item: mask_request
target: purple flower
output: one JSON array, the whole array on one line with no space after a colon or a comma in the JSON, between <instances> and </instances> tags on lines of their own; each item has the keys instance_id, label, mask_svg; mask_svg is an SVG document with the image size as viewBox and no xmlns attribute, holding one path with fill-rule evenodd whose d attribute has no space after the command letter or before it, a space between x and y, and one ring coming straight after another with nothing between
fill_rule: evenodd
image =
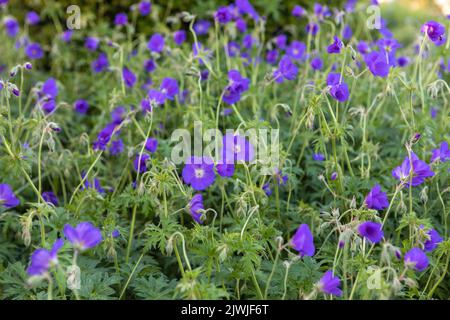
<instances>
[{"instance_id":1,"label":"purple flower","mask_svg":"<svg viewBox=\"0 0 450 320\"><path fill-rule=\"evenodd\" d=\"M120 231L118 229L114 229L111 233L111 237L114 238L118 238L120 235Z\"/></svg>"},{"instance_id":2,"label":"purple flower","mask_svg":"<svg viewBox=\"0 0 450 320\"><path fill-rule=\"evenodd\" d=\"M369 44L368 46L367 42L363 41L359 41L357 45L357 49L359 53L364 54L368 53L370 49Z\"/></svg>"},{"instance_id":3,"label":"purple flower","mask_svg":"<svg viewBox=\"0 0 450 320\"><path fill-rule=\"evenodd\" d=\"M240 101L242 93L248 90L250 82L250 80L246 78L242 77L238 70L233 69L228 72L229 83L224 90L225 90L223 97L223 101L228 104L233 104Z\"/></svg>"},{"instance_id":4,"label":"purple flower","mask_svg":"<svg viewBox=\"0 0 450 320\"><path fill-rule=\"evenodd\" d=\"M199 191L203 190L207 188L214 183L215 179L214 164L211 158L207 157L201 157L193 156L188 158L182 171L182 176L183 180L186 184L190 184L193 189Z\"/></svg>"},{"instance_id":5,"label":"purple flower","mask_svg":"<svg viewBox=\"0 0 450 320\"><path fill-rule=\"evenodd\" d=\"M240 46L237 42L233 41L229 41L226 47L226 52L230 57L234 57L238 55L240 51Z\"/></svg>"},{"instance_id":6,"label":"purple flower","mask_svg":"<svg viewBox=\"0 0 450 320\"><path fill-rule=\"evenodd\" d=\"M334 295L339 297L342 296L342 290L338 287L340 287L340 281L339 277L333 275L332 269L324 273L324 274L319 281L318 285L318 289L322 292L327 294Z\"/></svg>"},{"instance_id":7,"label":"purple flower","mask_svg":"<svg viewBox=\"0 0 450 320\"><path fill-rule=\"evenodd\" d=\"M85 172L82 172L82 179L85 179L82 187L81 190L91 189L95 189L98 193L103 194L105 193L105 191L101 186L99 180L96 178L94 178L93 183L92 185L87 178L85 180L86 175Z\"/></svg>"},{"instance_id":8,"label":"purple flower","mask_svg":"<svg viewBox=\"0 0 450 320\"><path fill-rule=\"evenodd\" d=\"M0 205L8 209L13 208L19 205L20 204L20 200L16 197L13 191L9 185L7 184L0 184Z\"/></svg>"},{"instance_id":9,"label":"purple flower","mask_svg":"<svg viewBox=\"0 0 450 320\"><path fill-rule=\"evenodd\" d=\"M360 235L366 238L371 242L374 243L378 243L383 238L384 234L382 229L382 225L379 223L374 222L370 221L368 221L361 223L358 227L358 231Z\"/></svg>"},{"instance_id":10,"label":"purple flower","mask_svg":"<svg viewBox=\"0 0 450 320\"><path fill-rule=\"evenodd\" d=\"M235 22L236 28L239 32L244 33L247 31L247 24L245 20L241 18L238 18Z\"/></svg>"},{"instance_id":11,"label":"purple flower","mask_svg":"<svg viewBox=\"0 0 450 320\"><path fill-rule=\"evenodd\" d=\"M322 5L319 3L315 3L314 6L314 13L321 22L325 17L327 17L331 16L331 12L327 6L326 5Z\"/></svg>"},{"instance_id":12,"label":"purple flower","mask_svg":"<svg viewBox=\"0 0 450 320\"><path fill-rule=\"evenodd\" d=\"M294 249L299 252L300 257L307 256L313 256L315 252L315 248L313 240L313 236L307 224L301 224L291 240L291 244Z\"/></svg>"},{"instance_id":13,"label":"purple flower","mask_svg":"<svg viewBox=\"0 0 450 320\"><path fill-rule=\"evenodd\" d=\"M166 99L166 95L155 89L151 89L148 91L147 98L143 100L142 99L141 105L142 109L146 112L151 112L154 106L163 105Z\"/></svg>"},{"instance_id":14,"label":"purple flower","mask_svg":"<svg viewBox=\"0 0 450 320\"><path fill-rule=\"evenodd\" d=\"M377 43L378 46L381 54L385 59L386 62L391 66L395 66L396 60L396 49L401 47L398 41L392 38L384 38L378 40Z\"/></svg>"},{"instance_id":15,"label":"purple flower","mask_svg":"<svg viewBox=\"0 0 450 320\"><path fill-rule=\"evenodd\" d=\"M207 34L211 24L208 20L200 20L196 22L193 27L194 30L197 35L203 35Z\"/></svg>"},{"instance_id":16,"label":"purple flower","mask_svg":"<svg viewBox=\"0 0 450 320\"><path fill-rule=\"evenodd\" d=\"M215 19L221 24L225 24L231 21L232 17L232 15L229 8L226 6L222 6L218 8L214 15Z\"/></svg>"},{"instance_id":17,"label":"purple flower","mask_svg":"<svg viewBox=\"0 0 450 320\"><path fill-rule=\"evenodd\" d=\"M234 164L218 163L216 166L217 172L220 176L225 177L232 177L234 174L235 168Z\"/></svg>"},{"instance_id":18,"label":"purple flower","mask_svg":"<svg viewBox=\"0 0 450 320\"><path fill-rule=\"evenodd\" d=\"M299 18L299 17L303 17L306 13L305 9L302 7L298 5L295 5L292 10L291 12L292 16Z\"/></svg>"},{"instance_id":19,"label":"purple flower","mask_svg":"<svg viewBox=\"0 0 450 320\"><path fill-rule=\"evenodd\" d=\"M338 175L338 173L337 172L333 172L330 177L331 180L333 181L337 179Z\"/></svg>"},{"instance_id":20,"label":"purple flower","mask_svg":"<svg viewBox=\"0 0 450 320\"><path fill-rule=\"evenodd\" d=\"M117 139L117 140L111 142L111 144L109 148L109 151L111 155L117 155L123 152L124 150L124 145L122 140L121 139Z\"/></svg>"},{"instance_id":21,"label":"purple flower","mask_svg":"<svg viewBox=\"0 0 450 320\"><path fill-rule=\"evenodd\" d=\"M53 266L58 264L57 254L59 250L60 250L64 243L63 239L57 239L53 245L51 250L40 248L35 250L30 258L31 262L27 269L27 273L31 276L40 276L46 273Z\"/></svg>"},{"instance_id":22,"label":"purple flower","mask_svg":"<svg viewBox=\"0 0 450 320\"><path fill-rule=\"evenodd\" d=\"M152 52L155 52L160 53L163 51L165 42L164 38L161 34L157 33L155 33L150 39L147 45L148 49Z\"/></svg>"},{"instance_id":23,"label":"purple flower","mask_svg":"<svg viewBox=\"0 0 450 320\"><path fill-rule=\"evenodd\" d=\"M75 101L74 106L75 111L81 114L86 114L89 108L89 104L86 100L82 99L78 99L80 100Z\"/></svg>"},{"instance_id":24,"label":"purple flower","mask_svg":"<svg viewBox=\"0 0 450 320\"><path fill-rule=\"evenodd\" d=\"M174 97L178 94L179 90L178 84L177 80L169 77L167 77L162 80L160 87L161 92L165 97L166 98L170 100L174 100Z\"/></svg>"},{"instance_id":25,"label":"purple flower","mask_svg":"<svg viewBox=\"0 0 450 320\"><path fill-rule=\"evenodd\" d=\"M266 62L270 64L274 64L276 63L278 59L279 51L276 49L271 50L267 51L266 56Z\"/></svg>"},{"instance_id":26,"label":"purple flower","mask_svg":"<svg viewBox=\"0 0 450 320\"><path fill-rule=\"evenodd\" d=\"M281 49L285 49L287 44L287 36L284 34L280 34L282 35L279 35L275 38L275 42L278 48Z\"/></svg>"},{"instance_id":27,"label":"purple flower","mask_svg":"<svg viewBox=\"0 0 450 320\"><path fill-rule=\"evenodd\" d=\"M341 40L336 36L334 36L334 42L330 45L327 48L327 52L330 54L338 54L340 53L343 46L343 44Z\"/></svg>"},{"instance_id":28,"label":"purple flower","mask_svg":"<svg viewBox=\"0 0 450 320\"><path fill-rule=\"evenodd\" d=\"M26 46L25 50L25 54L26 54L28 58L33 59L39 59L43 57L43 51L41 46L37 43L30 43Z\"/></svg>"},{"instance_id":29,"label":"purple flower","mask_svg":"<svg viewBox=\"0 0 450 320\"><path fill-rule=\"evenodd\" d=\"M323 68L323 64L322 59L321 59L318 57L312 59L310 64L313 70L321 70Z\"/></svg>"},{"instance_id":30,"label":"purple flower","mask_svg":"<svg viewBox=\"0 0 450 320\"><path fill-rule=\"evenodd\" d=\"M358 0L346 0L348 1L344 4L344 8L346 12L350 13L354 11L357 1Z\"/></svg>"},{"instance_id":31,"label":"purple flower","mask_svg":"<svg viewBox=\"0 0 450 320\"><path fill-rule=\"evenodd\" d=\"M423 161L419 159L415 153L411 151L411 157L406 157L401 165L395 168L392 172L393 177L400 181L404 182L408 188L411 182L411 186L417 186L423 183L425 179L434 175L434 173L428 165Z\"/></svg>"},{"instance_id":32,"label":"purple flower","mask_svg":"<svg viewBox=\"0 0 450 320\"><path fill-rule=\"evenodd\" d=\"M444 26L435 21L429 21L423 25L421 29L421 32L426 33L430 40L435 43L435 45L439 46L445 43L445 31L446 31Z\"/></svg>"},{"instance_id":33,"label":"purple flower","mask_svg":"<svg viewBox=\"0 0 450 320\"><path fill-rule=\"evenodd\" d=\"M438 109L433 107L432 109L431 107L430 114L431 118L434 119L436 118L438 111Z\"/></svg>"},{"instance_id":34,"label":"purple flower","mask_svg":"<svg viewBox=\"0 0 450 320\"><path fill-rule=\"evenodd\" d=\"M270 186L270 183L268 182L266 183L262 186L262 188L263 190L267 196L270 196L272 193Z\"/></svg>"},{"instance_id":35,"label":"purple flower","mask_svg":"<svg viewBox=\"0 0 450 320\"><path fill-rule=\"evenodd\" d=\"M253 20L257 21L259 20L259 16L255 9L254 8L248 0L236 0L235 3L235 4L241 13L248 14Z\"/></svg>"},{"instance_id":36,"label":"purple flower","mask_svg":"<svg viewBox=\"0 0 450 320\"><path fill-rule=\"evenodd\" d=\"M438 161L443 162L448 162L446 161L450 160L450 152L448 144L446 141L443 141L440 146L440 148L432 150L431 162L435 162Z\"/></svg>"},{"instance_id":37,"label":"purple flower","mask_svg":"<svg viewBox=\"0 0 450 320\"><path fill-rule=\"evenodd\" d=\"M374 76L378 76L384 78L388 76L390 66L386 60L386 57L382 54L376 51L372 51L374 52L371 52L365 56L365 61L368 67Z\"/></svg>"},{"instance_id":38,"label":"purple flower","mask_svg":"<svg viewBox=\"0 0 450 320\"><path fill-rule=\"evenodd\" d=\"M247 138L231 132L226 134L223 138L221 156L222 154L222 158L219 163L229 164L233 164L240 161L248 162L253 161L255 154L254 148L252 144Z\"/></svg>"},{"instance_id":39,"label":"purple flower","mask_svg":"<svg viewBox=\"0 0 450 320\"><path fill-rule=\"evenodd\" d=\"M288 176L287 175L283 175L282 171L280 169L276 168L274 173L274 177L278 185L284 185L286 184L288 180Z\"/></svg>"},{"instance_id":40,"label":"purple flower","mask_svg":"<svg viewBox=\"0 0 450 320\"><path fill-rule=\"evenodd\" d=\"M33 11L31 11L26 14L26 22L30 25L34 25L39 23L40 22L40 18L39 14Z\"/></svg>"},{"instance_id":41,"label":"purple flower","mask_svg":"<svg viewBox=\"0 0 450 320\"><path fill-rule=\"evenodd\" d=\"M133 163L134 168L136 172L143 173L147 171L146 161L151 158L150 157L148 154L142 153L144 154L137 154Z\"/></svg>"},{"instance_id":42,"label":"purple flower","mask_svg":"<svg viewBox=\"0 0 450 320\"><path fill-rule=\"evenodd\" d=\"M403 67L407 66L410 62L410 58L406 56L401 56L397 58L397 64L399 67Z\"/></svg>"},{"instance_id":43,"label":"purple flower","mask_svg":"<svg viewBox=\"0 0 450 320\"><path fill-rule=\"evenodd\" d=\"M433 251L438 245L440 243L444 240L443 239L435 229L431 229L426 233L428 237L424 244L424 250L427 252Z\"/></svg>"},{"instance_id":44,"label":"purple flower","mask_svg":"<svg viewBox=\"0 0 450 320\"><path fill-rule=\"evenodd\" d=\"M155 70L156 66L156 65L153 59L148 59L144 61L144 69L148 72L153 72Z\"/></svg>"},{"instance_id":45,"label":"purple flower","mask_svg":"<svg viewBox=\"0 0 450 320\"><path fill-rule=\"evenodd\" d=\"M73 31L71 30L67 30L63 32L60 36L61 40L67 43L70 42L73 34Z\"/></svg>"},{"instance_id":46,"label":"purple flower","mask_svg":"<svg viewBox=\"0 0 450 320\"><path fill-rule=\"evenodd\" d=\"M365 198L365 202L366 206L370 209L377 210L382 210L388 207L389 206L389 202L386 193L385 193L381 190L381 186L377 183L370 191Z\"/></svg>"},{"instance_id":47,"label":"purple flower","mask_svg":"<svg viewBox=\"0 0 450 320\"><path fill-rule=\"evenodd\" d=\"M290 45L287 49L287 54L292 58L296 60L297 60L301 59L304 54L306 49L306 45L302 42L298 41L292 41Z\"/></svg>"},{"instance_id":48,"label":"purple flower","mask_svg":"<svg viewBox=\"0 0 450 320\"><path fill-rule=\"evenodd\" d=\"M340 74L336 73L329 73L327 77L327 85L330 86L330 95L335 99L340 102L344 102L348 100L349 96L349 92L347 84L341 80L341 78Z\"/></svg>"},{"instance_id":49,"label":"purple flower","mask_svg":"<svg viewBox=\"0 0 450 320\"><path fill-rule=\"evenodd\" d=\"M89 222L80 222L75 228L68 224L65 225L63 230L65 236L69 242L71 242L75 249L78 250L83 251L87 249L92 248L98 245L102 240L102 236L101 231Z\"/></svg>"},{"instance_id":50,"label":"purple flower","mask_svg":"<svg viewBox=\"0 0 450 320\"><path fill-rule=\"evenodd\" d=\"M345 40L350 40L353 34L353 32L350 26L351 25L345 25L342 32L342 38Z\"/></svg>"},{"instance_id":51,"label":"purple flower","mask_svg":"<svg viewBox=\"0 0 450 320\"><path fill-rule=\"evenodd\" d=\"M321 153L315 153L312 155L312 159L315 161L324 161L326 159L324 155Z\"/></svg>"},{"instance_id":52,"label":"purple flower","mask_svg":"<svg viewBox=\"0 0 450 320\"><path fill-rule=\"evenodd\" d=\"M204 210L203 199L202 195L199 193L194 195L189 203L189 211L192 217L197 223L202 224L203 224L202 218L202 214L201 210Z\"/></svg>"},{"instance_id":53,"label":"purple flower","mask_svg":"<svg viewBox=\"0 0 450 320\"><path fill-rule=\"evenodd\" d=\"M93 61L91 66L93 71L96 73L98 73L107 70L107 69L109 66L109 61L106 54L104 53L100 53L97 59Z\"/></svg>"},{"instance_id":54,"label":"purple flower","mask_svg":"<svg viewBox=\"0 0 450 320\"><path fill-rule=\"evenodd\" d=\"M112 110L111 115L112 123L114 123L116 125L120 124L124 119L126 115L126 110L123 106L119 106Z\"/></svg>"},{"instance_id":55,"label":"purple flower","mask_svg":"<svg viewBox=\"0 0 450 320\"><path fill-rule=\"evenodd\" d=\"M187 36L186 31L182 30L177 30L179 31L175 31L173 36L174 38L175 43L178 45L180 45L186 41Z\"/></svg>"},{"instance_id":56,"label":"purple flower","mask_svg":"<svg viewBox=\"0 0 450 320\"><path fill-rule=\"evenodd\" d=\"M273 78L274 76L276 82L281 83L285 80L293 80L297 77L298 71L298 67L293 63L289 57L285 55L281 59L278 66L278 69L274 71Z\"/></svg>"},{"instance_id":57,"label":"purple flower","mask_svg":"<svg viewBox=\"0 0 450 320\"><path fill-rule=\"evenodd\" d=\"M43 84L40 92L39 93L40 96L48 96L54 98L56 98L58 94L58 89L56 81L54 78L48 78Z\"/></svg>"},{"instance_id":58,"label":"purple flower","mask_svg":"<svg viewBox=\"0 0 450 320\"><path fill-rule=\"evenodd\" d=\"M148 138L145 143L145 149L148 151L152 153L156 152L158 145L158 140L154 138Z\"/></svg>"},{"instance_id":59,"label":"purple flower","mask_svg":"<svg viewBox=\"0 0 450 320\"><path fill-rule=\"evenodd\" d=\"M419 248L411 248L404 256L404 262L406 266L409 266L413 268L417 271L422 271L426 269L428 267L429 263L428 258L424 252Z\"/></svg>"},{"instance_id":60,"label":"purple flower","mask_svg":"<svg viewBox=\"0 0 450 320\"><path fill-rule=\"evenodd\" d=\"M105 150L107 145L115 131L116 127L116 123L109 123L99 132L97 136L97 140L93 143L94 150Z\"/></svg>"},{"instance_id":61,"label":"purple flower","mask_svg":"<svg viewBox=\"0 0 450 320\"><path fill-rule=\"evenodd\" d=\"M137 79L135 74L129 69L126 67L124 67L122 71L122 75L125 85L130 88L133 87L136 82Z\"/></svg>"},{"instance_id":62,"label":"purple flower","mask_svg":"<svg viewBox=\"0 0 450 320\"><path fill-rule=\"evenodd\" d=\"M13 38L16 37L20 30L19 24L15 18L13 17L8 17L4 19L4 25L6 32L8 36Z\"/></svg>"},{"instance_id":63,"label":"purple flower","mask_svg":"<svg viewBox=\"0 0 450 320\"><path fill-rule=\"evenodd\" d=\"M100 40L98 38L94 37L86 37L84 46L89 50L92 51L98 50L97 49L99 45Z\"/></svg>"},{"instance_id":64,"label":"purple flower","mask_svg":"<svg viewBox=\"0 0 450 320\"><path fill-rule=\"evenodd\" d=\"M56 103L54 98L50 97L44 97L38 101L38 104L45 114L49 114L53 112L56 108Z\"/></svg>"},{"instance_id":65,"label":"purple flower","mask_svg":"<svg viewBox=\"0 0 450 320\"><path fill-rule=\"evenodd\" d=\"M251 48L258 45L258 40L250 34L246 34L243 38L242 42L244 47L248 49L252 49Z\"/></svg>"},{"instance_id":66,"label":"purple flower","mask_svg":"<svg viewBox=\"0 0 450 320\"><path fill-rule=\"evenodd\" d=\"M43 198L45 202L50 203L56 206L57 206L59 202L57 196L51 191L47 191L42 193L42 198Z\"/></svg>"},{"instance_id":67,"label":"purple flower","mask_svg":"<svg viewBox=\"0 0 450 320\"><path fill-rule=\"evenodd\" d=\"M139 11L142 16L146 16L151 13L151 2L146 0L144 0L139 3L138 8Z\"/></svg>"},{"instance_id":68,"label":"purple flower","mask_svg":"<svg viewBox=\"0 0 450 320\"><path fill-rule=\"evenodd\" d=\"M128 18L126 13L120 12L122 13L118 13L115 15L114 24L117 26L122 26L127 24L128 22Z\"/></svg>"},{"instance_id":69,"label":"purple flower","mask_svg":"<svg viewBox=\"0 0 450 320\"><path fill-rule=\"evenodd\" d=\"M315 23L308 23L306 26L306 31L307 33L313 35L311 36L315 36L319 30L319 25Z\"/></svg>"}]
</instances>

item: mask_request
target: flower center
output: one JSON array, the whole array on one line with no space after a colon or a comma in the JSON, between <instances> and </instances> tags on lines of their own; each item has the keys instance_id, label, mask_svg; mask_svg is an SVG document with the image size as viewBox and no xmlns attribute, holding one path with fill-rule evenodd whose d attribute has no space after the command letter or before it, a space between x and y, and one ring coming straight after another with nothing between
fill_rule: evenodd
<instances>
[{"instance_id":1,"label":"flower center","mask_svg":"<svg viewBox=\"0 0 450 320\"><path fill-rule=\"evenodd\" d=\"M204 170L200 168L201 169L195 169L195 177L198 178L202 178L204 175Z\"/></svg>"}]
</instances>

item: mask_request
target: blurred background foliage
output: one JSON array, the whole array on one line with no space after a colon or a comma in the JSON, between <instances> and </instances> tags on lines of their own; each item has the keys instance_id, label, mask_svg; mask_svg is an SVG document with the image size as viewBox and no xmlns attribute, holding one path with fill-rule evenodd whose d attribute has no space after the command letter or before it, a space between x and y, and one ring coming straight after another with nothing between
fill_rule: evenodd
<instances>
[{"instance_id":1,"label":"blurred background foliage","mask_svg":"<svg viewBox=\"0 0 450 320\"><path fill-rule=\"evenodd\" d=\"M27 11L34 10L43 14L44 22L35 27L40 33L33 36L48 37L54 36L54 28L55 18L58 17L63 28L65 27L66 9L71 5L78 5L81 10L82 22L84 26L96 24L100 21L106 21L112 24L115 14L122 11L127 13L132 5L138 3L138 0L60 0L56 1L50 0L10 0L11 5L8 10L22 21ZM291 15L292 8L296 5L300 5L311 12L315 2L325 4L332 8L342 5L346 1L342 0L250 0L260 14L267 18L266 28L269 33L275 33L282 26L305 24L307 20L303 19L298 20ZM430 16L443 15L434 0L396 0L382 6L382 14L391 22L403 26L409 22L403 19L408 16L409 21L421 21ZM152 19L162 21L166 21L170 16L186 10L200 18L209 18L218 6L232 3L235 1L213 0L163 0L161 1L151 1L153 5ZM152 30L152 23L139 25L142 32L151 34ZM358 3L370 4L370 0L359 0ZM389 27L395 29L395 24Z\"/></svg>"}]
</instances>

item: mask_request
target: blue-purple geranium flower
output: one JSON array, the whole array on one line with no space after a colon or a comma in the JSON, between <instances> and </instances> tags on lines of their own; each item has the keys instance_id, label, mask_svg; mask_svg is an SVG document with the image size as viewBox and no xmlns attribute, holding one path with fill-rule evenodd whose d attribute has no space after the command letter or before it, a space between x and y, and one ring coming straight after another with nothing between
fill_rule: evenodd
<instances>
[{"instance_id":1,"label":"blue-purple geranium flower","mask_svg":"<svg viewBox=\"0 0 450 320\"><path fill-rule=\"evenodd\" d=\"M223 101L228 104L233 104L238 102L241 98L241 94L249 89L250 80L246 78L242 77L239 71L233 69L228 72L229 84L225 87L225 91L223 95Z\"/></svg>"},{"instance_id":2,"label":"blue-purple geranium flower","mask_svg":"<svg viewBox=\"0 0 450 320\"><path fill-rule=\"evenodd\" d=\"M0 204L4 207L9 209L18 206L20 203L19 199L16 197L11 187L7 184L0 184Z\"/></svg>"},{"instance_id":3,"label":"blue-purple geranium flower","mask_svg":"<svg viewBox=\"0 0 450 320\"><path fill-rule=\"evenodd\" d=\"M427 34L427 35L430 39L435 45L439 46L445 43L445 27L441 24L435 21L429 21L423 25L421 29L422 32Z\"/></svg>"},{"instance_id":4,"label":"blue-purple geranium flower","mask_svg":"<svg viewBox=\"0 0 450 320\"><path fill-rule=\"evenodd\" d=\"M400 166L396 167L392 172L393 177L402 182L407 186L411 185L413 186L417 186L425 182L425 179L434 175L434 173L431 169L429 165L425 162L419 159L415 153L411 151L411 155L406 157Z\"/></svg>"},{"instance_id":5,"label":"blue-purple geranium flower","mask_svg":"<svg viewBox=\"0 0 450 320\"><path fill-rule=\"evenodd\" d=\"M450 160L450 150L447 142L445 141L444 141L439 145L441 146L437 149L432 150L431 162L438 162L436 161L442 162L446 162Z\"/></svg>"},{"instance_id":6,"label":"blue-purple geranium flower","mask_svg":"<svg viewBox=\"0 0 450 320\"><path fill-rule=\"evenodd\" d=\"M383 238L384 234L382 228L382 224L370 221L367 221L362 223L358 226L358 230L359 234L373 243L378 243Z\"/></svg>"},{"instance_id":7,"label":"blue-purple geranium flower","mask_svg":"<svg viewBox=\"0 0 450 320\"><path fill-rule=\"evenodd\" d=\"M291 240L291 244L294 249L299 252L300 257L307 256L313 256L315 253L315 248L313 240L313 236L307 224L301 224Z\"/></svg>"},{"instance_id":8,"label":"blue-purple geranium flower","mask_svg":"<svg viewBox=\"0 0 450 320\"><path fill-rule=\"evenodd\" d=\"M428 267L429 263L428 257L426 255L420 248L411 248L404 256L404 261L405 265L414 269L417 271L422 271L426 269Z\"/></svg>"},{"instance_id":9,"label":"blue-purple geranium flower","mask_svg":"<svg viewBox=\"0 0 450 320\"><path fill-rule=\"evenodd\" d=\"M147 45L148 49L152 52L160 53L163 51L165 42L164 38L161 34L157 33L155 33L150 39Z\"/></svg>"},{"instance_id":10,"label":"blue-purple geranium flower","mask_svg":"<svg viewBox=\"0 0 450 320\"><path fill-rule=\"evenodd\" d=\"M340 288L340 278L334 275L333 274L332 270L327 270L324 274L319 281L317 285L317 288L322 292L327 294L334 295L339 297L342 296L342 291Z\"/></svg>"},{"instance_id":11,"label":"blue-purple geranium flower","mask_svg":"<svg viewBox=\"0 0 450 320\"><path fill-rule=\"evenodd\" d=\"M189 211L192 217L197 223L202 224L203 224L202 217L203 213L199 211L204 210L203 199L202 195L199 193L194 195L189 203Z\"/></svg>"},{"instance_id":12,"label":"blue-purple geranium flower","mask_svg":"<svg viewBox=\"0 0 450 320\"><path fill-rule=\"evenodd\" d=\"M59 202L57 196L53 193L55 192L49 191L47 191L42 193L42 198L43 198L45 202L50 203L56 206L57 206Z\"/></svg>"},{"instance_id":13,"label":"blue-purple geranium flower","mask_svg":"<svg viewBox=\"0 0 450 320\"><path fill-rule=\"evenodd\" d=\"M297 77L298 71L298 67L291 61L290 57L289 57L285 55L281 59L278 66L278 69L275 70L273 76L276 82L281 83L285 80L293 80Z\"/></svg>"},{"instance_id":14,"label":"blue-purple geranium flower","mask_svg":"<svg viewBox=\"0 0 450 320\"><path fill-rule=\"evenodd\" d=\"M101 231L97 228L90 222L80 222L75 228L68 224L64 225L64 234L68 241L71 242L75 249L81 251L97 246L102 240L102 236Z\"/></svg>"},{"instance_id":15,"label":"blue-purple geranium flower","mask_svg":"<svg viewBox=\"0 0 450 320\"><path fill-rule=\"evenodd\" d=\"M188 158L182 171L182 177L184 182L190 185L195 190L201 191L207 188L214 183L215 179L214 164L212 159L205 156L201 157L193 156Z\"/></svg>"},{"instance_id":16,"label":"blue-purple geranium flower","mask_svg":"<svg viewBox=\"0 0 450 320\"><path fill-rule=\"evenodd\" d=\"M370 209L377 210L382 210L388 207L389 206L389 202L386 193L381 190L381 186L377 183L370 191L365 198L365 202L366 206Z\"/></svg>"},{"instance_id":17,"label":"blue-purple geranium flower","mask_svg":"<svg viewBox=\"0 0 450 320\"><path fill-rule=\"evenodd\" d=\"M56 266L58 263L57 253L61 248L64 244L63 239L57 239L51 249L51 250L40 248L35 250L32 255L30 259L31 261L29 266L27 270L28 275L33 276L41 276L47 273L51 267Z\"/></svg>"}]
</instances>

